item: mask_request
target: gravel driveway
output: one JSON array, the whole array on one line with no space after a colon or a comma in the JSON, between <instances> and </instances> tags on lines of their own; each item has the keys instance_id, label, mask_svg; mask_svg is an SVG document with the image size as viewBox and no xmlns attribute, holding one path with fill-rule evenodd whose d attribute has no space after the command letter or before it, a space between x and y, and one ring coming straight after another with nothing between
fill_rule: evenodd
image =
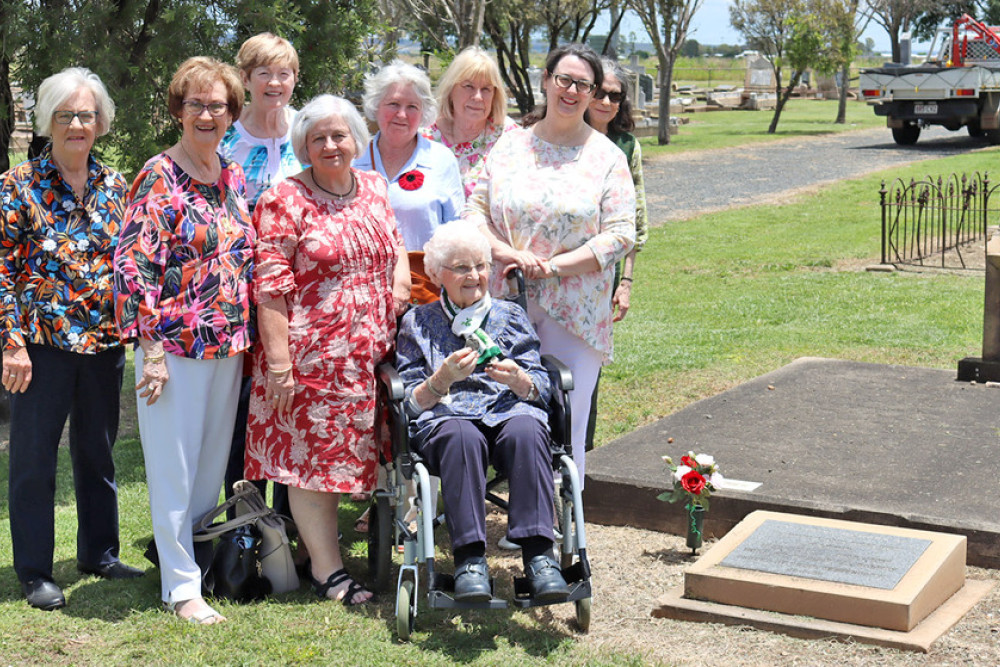
<instances>
[{"instance_id":1,"label":"gravel driveway","mask_svg":"<svg viewBox=\"0 0 1000 667\"><path fill-rule=\"evenodd\" d=\"M964 131L952 132L936 126L924 129L917 145L902 147L895 144L887 127L861 130L820 137L793 138L760 145L673 154L644 160L645 183L650 223L655 225L729 207L759 204L822 184L859 176L893 166L990 148L984 140L970 138Z\"/></svg>"}]
</instances>

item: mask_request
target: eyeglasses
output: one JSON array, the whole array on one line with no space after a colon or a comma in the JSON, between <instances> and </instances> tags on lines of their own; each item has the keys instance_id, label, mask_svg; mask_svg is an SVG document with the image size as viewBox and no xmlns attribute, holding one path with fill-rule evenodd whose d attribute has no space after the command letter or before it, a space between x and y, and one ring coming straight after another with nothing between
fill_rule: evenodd
<instances>
[{"instance_id":1,"label":"eyeglasses","mask_svg":"<svg viewBox=\"0 0 1000 667\"><path fill-rule=\"evenodd\" d=\"M96 123L99 111L81 111L77 112L67 111L54 111L53 118L56 123L63 125L70 125L74 118L78 118L81 124L86 125Z\"/></svg>"},{"instance_id":2,"label":"eyeglasses","mask_svg":"<svg viewBox=\"0 0 1000 667\"><path fill-rule=\"evenodd\" d=\"M488 263L482 262L472 266L462 264L451 267L442 267L461 277L466 277L471 275L475 272L481 275L485 274L490 268L490 264Z\"/></svg>"},{"instance_id":3,"label":"eyeglasses","mask_svg":"<svg viewBox=\"0 0 1000 667\"><path fill-rule=\"evenodd\" d=\"M568 90L571 86L575 85L578 92L582 94L588 94L596 88L596 84L584 79L575 79L565 74L555 74L553 79L557 87Z\"/></svg>"},{"instance_id":4,"label":"eyeglasses","mask_svg":"<svg viewBox=\"0 0 1000 667\"><path fill-rule=\"evenodd\" d=\"M200 116L206 108L212 117L220 117L228 111L228 104L220 102L204 104L194 100L183 100L183 106L187 114L194 116Z\"/></svg>"},{"instance_id":5,"label":"eyeglasses","mask_svg":"<svg viewBox=\"0 0 1000 667\"><path fill-rule=\"evenodd\" d=\"M597 90L595 94L595 99L602 100L606 98L613 104L619 104L625 99L625 93L619 91L615 92L611 91L607 91L602 88Z\"/></svg>"}]
</instances>

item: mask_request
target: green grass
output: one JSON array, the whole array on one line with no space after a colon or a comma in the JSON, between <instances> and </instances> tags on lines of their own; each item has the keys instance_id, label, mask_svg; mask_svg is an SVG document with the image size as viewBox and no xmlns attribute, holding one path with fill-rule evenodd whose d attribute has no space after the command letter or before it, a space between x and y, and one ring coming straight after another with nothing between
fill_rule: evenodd
<instances>
[{"instance_id":1,"label":"green grass","mask_svg":"<svg viewBox=\"0 0 1000 667\"><path fill-rule=\"evenodd\" d=\"M877 117L866 103L855 101L848 101L846 124L836 124L837 100L810 100L792 99L787 104L782 114L775 134L768 134L767 130L773 117L773 111L718 111L681 114L691 121L681 126L678 134L671 136L671 144L659 147L655 136L640 139L644 157L653 157L661 154L715 148L725 148L770 142L782 139L829 134L867 128L884 127L886 121Z\"/></svg>"},{"instance_id":2,"label":"green grass","mask_svg":"<svg viewBox=\"0 0 1000 667\"><path fill-rule=\"evenodd\" d=\"M600 443L718 391L777 368L803 355L947 368L981 346L982 275L885 274L835 270L842 264L876 257L879 247L878 174L829 187L785 205L744 208L657 226L637 263L633 309L616 330L616 363L606 369L602 384L598 438ZM6 493L0 499L0 664L477 664L641 664L641 647L605 648L576 638L567 626L551 620L543 610L466 613L457 618L421 607L412 644L394 642L392 596L361 613L318 601L306 590L250 606L219 605L231 622L216 628L199 628L173 620L159 609L159 581L154 571L140 581L108 582L78 576L75 570L75 509L67 451L60 460L57 500L56 579L67 588L69 607L51 614L29 609L21 597L11 563ZM125 428L115 451L119 474L123 560L142 565L141 551L151 534L142 456L133 423ZM984 151L886 172L885 176L1000 169L1000 152ZM343 516L348 548L348 568L365 573L364 546L349 528L359 509L348 504ZM8 455L0 452L0 488L6 487Z\"/></svg>"}]
</instances>

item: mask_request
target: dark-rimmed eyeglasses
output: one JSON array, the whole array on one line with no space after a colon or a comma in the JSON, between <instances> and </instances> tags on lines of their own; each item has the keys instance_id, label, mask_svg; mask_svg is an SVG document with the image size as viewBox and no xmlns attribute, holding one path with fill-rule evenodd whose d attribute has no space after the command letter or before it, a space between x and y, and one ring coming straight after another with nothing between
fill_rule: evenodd
<instances>
[{"instance_id":1,"label":"dark-rimmed eyeglasses","mask_svg":"<svg viewBox=\"0 0 1000 667\"><path fill-rule=\"evenodd\" d=\"M55 111L53 114L53 120L57 123L63 125L70 125L75 117L79 120L81 124L86 125L92 124L96 122L99 115L99 111L80 111L76 112L70 111Z\"/></svg>"},{"instance_id":2,"label":"dark-rimmed eyeglasses","mask_svg":"<svg viewBox=\"0 0 1000 667\"><path fill-rule=\"evenodd\" d=\"M602 100L606 98L613 104L620 104L625 97L625 93L620 91L607 91L603 89L598 89L595 94L595 99Z\"/></svg>"},{"instance_id":3,"label":"dark-rimmed eyeglasses","mask_svg":"<svg viewBox=\"0 0 1000 667\"><path fill-rule=\"evenodd\" d=\"M220 102L206 104L193 100L183 100L183 107L186 113L192 116L200 116L206 108L212 117L220 117L228 111L228 104Z\"/></svg>"},{"instance_id":4,"label":"dark-rimmed eyeglasses","mask_svg":"<svg viewBox=\"0 0 1000 667\"><path fill-rule=\"evenodd\" d=\"M584 79L574 79L568 75L564 74L557 74L552 77L555 85L561 89L568 90L571 86L575 85L578 92L582 94L589 94L597 87L595 83Z\"/></svg>"}]
</instances>

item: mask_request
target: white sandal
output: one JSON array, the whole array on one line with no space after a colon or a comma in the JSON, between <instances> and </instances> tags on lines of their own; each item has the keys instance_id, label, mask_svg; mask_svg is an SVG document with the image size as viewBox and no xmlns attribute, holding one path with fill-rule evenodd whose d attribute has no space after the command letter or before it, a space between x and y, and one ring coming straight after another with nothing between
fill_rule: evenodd
<instances>
[{"instance_id":1,"label":"white sandal","mask_svg":"<svg viewBox=\"0 0 1000 667\"><path fill-rule=\"evenodd\" d=\"M201 625L211 625L227 621L228 620L212 607L206 604L206 607L186 617L181 616L178 607L194 599L181 600L174 602L164 602L164 606L166 610L172 613L178 618L193 623Z\"/></svg>"}]
</instances>

